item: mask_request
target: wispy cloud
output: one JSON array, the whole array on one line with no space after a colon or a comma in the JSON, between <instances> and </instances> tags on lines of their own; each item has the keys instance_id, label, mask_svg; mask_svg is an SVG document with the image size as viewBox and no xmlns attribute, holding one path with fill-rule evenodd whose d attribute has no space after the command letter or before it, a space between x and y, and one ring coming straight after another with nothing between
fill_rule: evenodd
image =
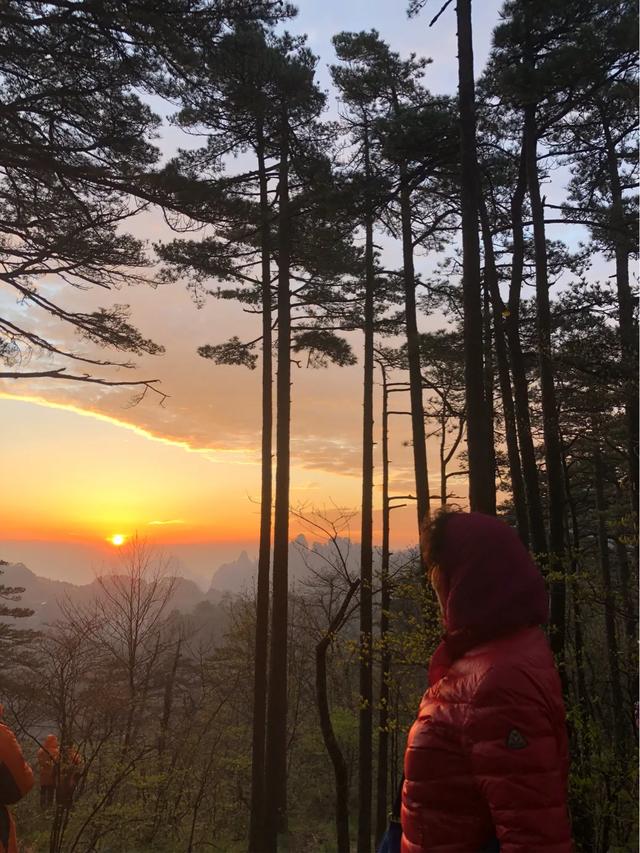
<instances>
[{"instance_id":1,"label":"wispy cloud","mask_svg":"<svg viewBox=\"0 0 640 853\"><path fill-rule=\"evenodd\" d=\"M168 436L131 422L96 410L89 407L67 402L54 401L37 395L26 395L7 393L0 390L0 399L12 400L29 403L48 408L71 412L81 416L90 418L122 428L152 441L179 448L190 453L195 453L203 455L211 462L232 462L236 464L256 464L257 460L255 451L248 449L209 447L195 444L186 439L180 439Z\"/></svg>"},{"instance_id":2,"label":"wispy cloud","mask_svg":"<svg viewBox=\"0 0 640 853\"><path fill-rule=\"evenodd\" d=\"M166 520L153 520L148 522L148 525L153 526L178 525L187 523L182 519L168 519Z\"/></svg>"}]
</instances>

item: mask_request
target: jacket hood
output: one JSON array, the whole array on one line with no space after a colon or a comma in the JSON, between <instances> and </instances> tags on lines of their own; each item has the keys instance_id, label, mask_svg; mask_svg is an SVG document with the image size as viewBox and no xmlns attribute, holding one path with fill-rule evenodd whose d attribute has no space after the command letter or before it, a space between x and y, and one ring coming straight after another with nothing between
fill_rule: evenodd
<instances>
[{"instance_id":1,"label":"jacket hood","mask_svg":"<svg viewBox=\"0 0 640 853\"><path fill-rule=\"evenodd\" d=\"M448 634L469 633L481 636L489 636L547 622L549 602L543 578L515 531L496 517L475 513L454 513L447 522L440 562L444 579L444 622Z\"/></svg>"},{"instance_id":2,"label":"jacket hood","mask_svg":"<svg viewBox=\"0 0 640 853\"><path fill-rule=\"evenodd\" d=\"M58 748L58 739L56 735L50 734L45 738L44 745L47 748Z\"/></svg>"}]
</instances>

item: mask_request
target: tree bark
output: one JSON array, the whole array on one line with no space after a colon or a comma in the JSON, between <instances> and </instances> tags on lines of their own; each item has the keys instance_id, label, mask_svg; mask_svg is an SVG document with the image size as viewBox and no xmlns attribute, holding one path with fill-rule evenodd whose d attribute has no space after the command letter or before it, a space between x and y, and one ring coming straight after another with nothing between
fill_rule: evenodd
<instances>
[{"instance_id":1,"label":"tree bark","mask_svg":"<svg viewBox=\"0 0 640 853\"><path fill-rule=\"evenodd\" d=\"M417 323L416 286L414 260L413 223L410 186L405 162L400 162L399 167L400 191L399 196L400 204L406 333L411 415L412 437L418 532L419 541L423 526L430 512L430 494L429 490L425 423L422 390L422 382L419 333ZM397 119L400 114L398 95L392 83L392 99L394 112ZM426 570L420 553L421 572L426 581Z\"/></svg>"},{"instance_id":2,"label":"tree bark","mask_svg":"<svg viewBox=\"0 0 640 853\"><path fill-rule=\"evenodd\" d=\"M479 184L478 176L471 12L471 0L457 0L457 21L461 162L461 194L463 269L464 344L469 478L469 497L471 510L494 514L495 510L495 481L491 476L490 463L491 453L483 377L483 331L477 196Z\"/></svg>"},{"instance_id":3,"label":"tree bark","mask_svg":"<svg viewBox=\"0 0 640 853\"><path fill-rule=\"evenodd\" d=\"M629 557L625 543L616 537L614 541L616 550L618 574L623 610L623 622L627 660L635 661L637 653L637 606L630 572ZM638 730L635 724L635 704L638 692L636 668L632 666L627 670L625 679L627 687L626 694L628 698L627 706L629 710L636 743L638 739Z\"/></svg>"},{"instance_id":4,"label":"tree bark","mask_svg":"<svg viewBox=\"0 0 640 853\"><path fill-rule=\"evenodd\" d=\"M614 227L615 263L618 304L619 332L623 365L625 369L625 405L628 433L629 472L633 510L637 519L639 490L638 439L639 419L639 403L637 379L637 336L634 327L633 298L629 277L629 247L625 235L625 221L622 189L618 168L618 159L605 110L601 107L601 117L605 140L612 208L612 218Z\"/></svg>"},{"instance_id":5,"label":"tree bark","mask_svg":"<svg viewBox=\"0 0 640 853\"><path fill-rule=\"evenodd\" d=\"M547 552L547 540L542 502L540 493L539 478L532 433L530 414L528 385L519 329L520 303L523 276L525 251L522 209L527 186L525 153L523 141L518 179L511 203L512 241L512 267L508 306L509 314L506 325L513 384L515 413L522 464L522 471L526 496L531 544L534 553L542 557Z\"/></svg>"},{"instance_id":6,"label":"tree bark","mask_svg":"<svg viewBox=\"0 0 640 853\"><path fill-rule=\"evenodd\" d=\"M349 606L360 584L360 579L350 583L349 588L336 614L331 621L325 634L316 646L316 696L322 737L334 769L335 789L335 809L337 853L350 853L349 818L349 788L348 769L333 728L328 697L326 655L332 639L346 622Z\"/></svg>"},{"instance_id":7,"label":"tree bark","mask_svg":"<svg viewBox=\"0 0 640 853\"><path fill-rule=\"evenodd\" d=\"M573 604L573 618L576 664L576 682L578 701L581 709L586 713L592 714L592 706L589 692L587 688L584 649L584 639L582 629L582 620L581 603L577 578L580 566L579 559L581 542L577 508L572 494L568 469L564 452L563 453L563 473L565 485L565 491L571 524L571 540L573 552L571 556ZM589 739L581 737L582 751L587 752Z\"/></svg>"},{"instance_id":8,"label":"tree bark","mask_svg":"<svg viewBox=\"0 0 640 853\"><path fill-rule=\"evenodd\" d=\"M577 710L580 715L580 725L570 727L570 740L576 745L571 747L576 757L587 773L590 766L593 740L589 737L588 728L589 719L593 717L593 711L590 692L587 687L585 660L585 648L583 630L583 616L578 579L580 568L580 531L576 506L573 498L565 454L563 450L563 470L567 503L569 513L571 533L571 601L573 606L572 621L574 632L574 638L576 677L575 681L577 704ZM576 839L592 840L595 836L593 813L583 803L578 803L571 814Z\"/></svg>"},{"instance_id":9,"label":"tree bark","mask_svg":"<svg viewBox=\"0 0 640 853\"><path fill-rule=\"evenodd\" d=\"M266 743L266 805L264 850L268 853L276 853L280 841L285 841L287 830L287 793L286 789L287 765L287 721L288 553L289 523L291 376L290 345L291 331L290 294L289 145L286 109L283 114L280 148L278 237L278 306L277 381L276 471L275 486L272 608Z\"/></svg>"},{"instance_id":10,"label":"tree bark","mask_svg":"<svg viewBox=\"0 0 640 853\"><path fill-rule=\"evenodd\" d=\"M625 632L630 652L635 653L637 644L637 606L634 591L635 584L632 583L629 561L629 557L625 543L618 538L615 539L618 568L624 612L624 620Z\"/></svg>"},{"instance_id":11,"label":"tree bark","mask_svg":"<svg viewBox=\"0 0 640 853\"><path fill-rule=\"evenodd\" d=\"M443 508L447 503L448 480L447 475L446 448L446 437L447 415L445 406L443 405L440 416L440 439L439 444L440 490L440 504Z\"/></svg>"},{"instance_id":12,"label":"tree bark","mask_svg":"<svg viewBox=\"0 0 640 853\"><path fill-rule=\"evenodd\" d=\"M549 512L549 536L548 567L554 574L561 573L561 578L554 577L550 585L551 590L550 639L553 651L560 659L561 667L565 641L565 626L566 594L563 563L564 555L564 491L555 384L551 351L551 319L547 262L547 251L544 218L544 207L540 193L537 159L537 143L536 104L526 104L524 111L526 167L532 218L535 256L537 341L543 421Z\"/></svg>"},{"instance_id":13,"label":"tree bark","mask_svg":"<svg viewBox=\"0 0 640 853\"><path fill-rule=\"evenodd\" d=\"M497 468L495 449L494 400L493 338L492 331L492 317L490 305L490 295L488 286L485 279L483 290L483 348L484 370L484 392L487 428L489 441L487 446L489 454L488 462L489 474L491 480L495 485ZM491 515L496 513L496 491L494 486L492 494L490 507Z\"/></svg>"},{"instance_id":14,"label":"tree bark","mask_svg":"<svg viewBox=\"0 0 640 853\"><path fill-rule=\"evenodd\" d=\"M377 847L386 829L388 806L389 748L389 701L390 695L389 684L391 657L388 646L390 595L389 572L390 548L389 464L388 447L388 395L386 371L384 363L380 362L382 377L382 522L380 640L381 655L378 733L378 755L376 789L376 807L375 842Z\"/></svg>"},{"instance_id":15,"label":"tree bark","mask_svg":"<svg viewBox=\"0 0 640 853\"><path fill-rule=\"evenodd\" d=\"M505 428L507 451L516 519L519 534L526 547L530 546L529 524L519 448L514 404L510 379L507 347L502 322L503 305L500 293L495 259L495 255L488 216L484 200L481 196L479 208L484 252L485 285L490 295L493 319L494 342Z\"/></svg>"},{"instance_id":16,"label":"tree bark","mask_svg":"<svg viewBox=\"0 0 640 853\"><path fill-rule=\"evenodd\" d=\"M625 705L621 680L619 651L616 627L614 595L613 591L606 518L607 507L604 488L604 479L602 458L597 436L594 429L594 440L595 438L593 461L594 467L599 559L601 572L604 600L607 653L611 679L611 694L614 726L613 741L614 750L620 758L624 755L626 741L624 719ZM598 433L602 427L598 425Z\"/></svg>"},{"instance_id":17,"label":"tree bark","mask_svg":"<svg viewBox=\"0 0 640 853\"><path fill-rule=\"evenodd\" d=\"M430 501L422 388L420 349L420 341L417 323L415 268L414 269L412 220L410 190L406 183L406 171L403 167L400 174L401 184L400 198L402 229L402 241L407 351L409 374L413 452L418 529L419 534L429 513L429 505Z\"/></svg>"},{"instance_id":18,"label":"tree bark","mask_svg":"<svg viewBox=\"0 0 640 853\"><path fill-rule=\"evenodd\" d=\"M257 152L260 192L261 236L262 334L262 434L261 457L261 498L256 611L252 736L252 763L249 844L249 853L260 853L264 835L265 801L265 743L266 733L269 597L271 534L272 475L272 335L270 242L270 217L267 179L263 146L259 145Z\"/></svg>"},{"instance_id":19,"label":"tree bark","mask_svg":"<svg viewBox=\"0 0 640 853\"><path fill-rule=\"evenodd\" d=\"M358 853L369 853L371 846L373 724L372 639L372 610L373 506L373 381L374 359L374 269L373 224L369 212L365 224L365 273L363 421L361 529L360 564L360 646L359 669L360 707L359 713L358 792ZM365 155L368 170L368 152L365 140Z\"/></svg>"},{"instance_id":20,"label":"tree bark","mask_svg":"<svg viewBox=\"0 0 640 853\"><path fill-rule=\"evenodd\" d=\"M335 805L336 849L337 853L349 853L350 849L349 822L349 808L348 771L346 763L333 729L328 702L327 687L326 654L329 640L325 638L316 648L316 692L321 731L324 743L333 766L335 785Z\"/></svg>"}]
</instances>

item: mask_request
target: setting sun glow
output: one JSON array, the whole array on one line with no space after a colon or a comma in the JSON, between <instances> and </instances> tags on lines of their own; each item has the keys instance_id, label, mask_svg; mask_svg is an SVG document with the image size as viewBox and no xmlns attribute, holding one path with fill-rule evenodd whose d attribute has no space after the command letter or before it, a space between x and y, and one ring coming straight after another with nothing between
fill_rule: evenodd
<instances>
[{"instance_id":1,"label":"setting sun glow","mask_svg":"<svg viewBox=\"0 0 640 853\"><path fill-rule=\"evenodd\" d=\"M122 534L113 534L109 540L114 546L120 546L124 544L125 540L125 536Z\"/></svg>"}]
</instances>

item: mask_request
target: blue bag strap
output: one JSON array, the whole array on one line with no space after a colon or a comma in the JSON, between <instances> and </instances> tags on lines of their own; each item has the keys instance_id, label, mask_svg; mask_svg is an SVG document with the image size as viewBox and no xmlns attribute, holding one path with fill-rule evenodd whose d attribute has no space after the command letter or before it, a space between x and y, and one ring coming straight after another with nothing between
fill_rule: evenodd
<instances>
[{"instance_id":1,"label":"blue bag strap","mask_svg":"<svg viewBox=\"0 0 640 853\"><path fill-rule=\"evenodd\" d=\"M403 773L396 794L391 813L391 820L395 822L400 822L401 809L402 799L402 792L405 778Z\"/></svg>"}]
</instances>

